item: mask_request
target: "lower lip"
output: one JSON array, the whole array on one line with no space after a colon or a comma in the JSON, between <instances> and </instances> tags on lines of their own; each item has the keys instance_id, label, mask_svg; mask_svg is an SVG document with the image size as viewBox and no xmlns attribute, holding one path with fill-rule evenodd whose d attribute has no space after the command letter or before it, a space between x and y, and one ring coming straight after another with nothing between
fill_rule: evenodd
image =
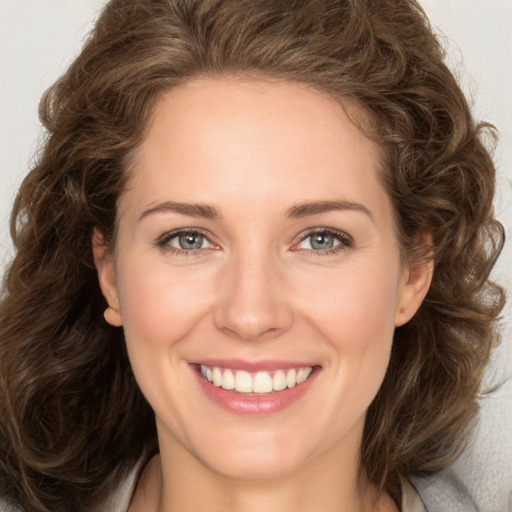
<instances>
[{"instance_id":1,"label":"lower lip","mask_svg":"<svg viewBox=\"0 0 512 512\"><path fill-rule=\"evenodd\" d=\"M201 386L207 397L229 412L237 415L248 416L267 416L281 411L289 407L303 396L309 388L319 372L315 369L308 379L293 387L266 395L247 395L233 391L229 391L215 386L203 377L194 369L194 371Z\"/></svg>"}]
</instances>

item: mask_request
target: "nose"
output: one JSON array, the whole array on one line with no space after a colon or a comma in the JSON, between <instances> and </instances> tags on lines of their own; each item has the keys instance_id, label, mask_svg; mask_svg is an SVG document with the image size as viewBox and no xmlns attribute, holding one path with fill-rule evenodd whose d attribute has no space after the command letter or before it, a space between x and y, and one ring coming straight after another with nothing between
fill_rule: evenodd
<instances>
[{"instance_id":1,"label":"nose","mask_svg":"<svg viewBox=\"0 0 512 512\"><path fill-rule=\"evenodd\" d=\"M249 257L239 256L230 261L223 270L219 285L214 315L216 327L228 335L244 341L255 341L275 336L289 329L293 321L293 314L290 298L287 294L283 268L268 255L257 256L253 255Z\"/></svg>"}]
</instances>

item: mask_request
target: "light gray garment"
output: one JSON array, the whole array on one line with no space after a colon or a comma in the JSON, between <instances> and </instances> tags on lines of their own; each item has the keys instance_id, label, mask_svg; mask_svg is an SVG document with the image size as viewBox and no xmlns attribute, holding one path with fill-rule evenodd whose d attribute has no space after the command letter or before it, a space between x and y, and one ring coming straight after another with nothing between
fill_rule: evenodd
<instances>
[{"instance_id":1,"label":"light gray garment","mask_svg":"<svg viewBox=\"0 0 512 512\"><path fill-rule=\"evenodd\" d=\"M8 499L4 497L0 497L0 512L22 512L20 508L19 508L13 503Z\"/></svg>"},{"instance_id":2,"label":"light gray garment","mask_svg":"<svg viewBox=\"0 0 512 512\"><path fill-rule=\"evenodd\" d=\"M499 390L482 400L478 426L471 442L462 455L454 464L436 476L425 479L411 479L418 490L429 512L512 512L512 379L509 379Z\"/></svg>"}]
</instances>

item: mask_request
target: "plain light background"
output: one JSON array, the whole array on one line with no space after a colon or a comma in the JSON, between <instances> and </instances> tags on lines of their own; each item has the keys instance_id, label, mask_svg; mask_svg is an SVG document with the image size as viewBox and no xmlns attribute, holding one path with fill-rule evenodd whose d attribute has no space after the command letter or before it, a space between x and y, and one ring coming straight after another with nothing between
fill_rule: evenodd
<instances>
[{"instance_id":1,"label":"plain light background","mask_svg":"<svg viewBox=\"0 0 512 512\"><path fill-rule=\"evenodd\" d=\"M0 0L0 271L13 254L8 232L8 218L15 191L34 159L41 133L37 114L39 98L43 92L64 70L80 49L81 44L105 0ZM499 193L496 199L496 211L508 234L508 241L494 273L495 278L505 286L512 298L512 41L512 0L421 0L422 4L437 31L442 32L445 46L449 49L449 62L461 80L464 89L474 101L476 117L494 123L500 131L500 141L495 157L499 173ZM495 368L501 374L512 371L512 305L508 304L503 323L503 343L495 357Z\"/></svg>"}]
</instances>

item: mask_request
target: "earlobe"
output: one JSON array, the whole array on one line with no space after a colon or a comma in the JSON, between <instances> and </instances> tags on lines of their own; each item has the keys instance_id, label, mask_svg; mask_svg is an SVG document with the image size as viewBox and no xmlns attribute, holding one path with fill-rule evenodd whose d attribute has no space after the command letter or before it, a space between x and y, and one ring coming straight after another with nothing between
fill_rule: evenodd
<instances>
[{"instance_id":1,"label":"earlobe","mask_svg":"<svg viewBox=\"0 0 512 512\"><path fill-rule=\"evenodd\" d=\"M122 326L122 321L121 316L119 312L120 311L109 306L104 312L104 317L107 323L108 323L113 326L118 327Z\"/></svg>"},{"instance_id":2,"label":"earlobe","mask_svg":"<svg viewBox=\"0 0 512 512\"><path fill-rule=\"evenodd\" d=\"M104 318L110 325L118 327L122 325L122 320L120 310L114 259L112 253L105 240L103 235L99 230L95 228L93 234L92 243L94 262L97 270L99 283L102 293L106 300L109 306L104 313Z\"/></svg>"},{"instance_id":3,"label":"earlobe","mask_svg":"<svg viewBox=\"0 0 512 512\"><path fill-rule=\"evenodd\" d=\"M416 313L428 292L432 279L434 267L432 258L423 258L410 264L403 278L403 283L400 290L395 312L395 328L407 323Z\"/></svg>"}]
</instances>

